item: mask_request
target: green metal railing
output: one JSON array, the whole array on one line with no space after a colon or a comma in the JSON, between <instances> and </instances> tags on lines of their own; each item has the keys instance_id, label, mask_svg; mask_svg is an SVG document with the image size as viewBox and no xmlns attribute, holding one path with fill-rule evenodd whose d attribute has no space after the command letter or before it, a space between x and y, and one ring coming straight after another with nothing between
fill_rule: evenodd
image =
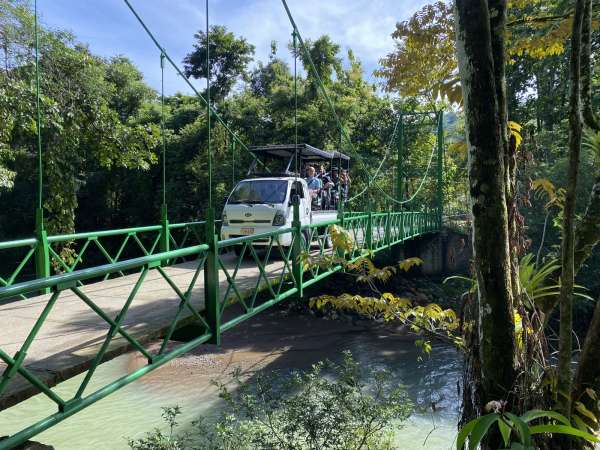
<instances>
[{"instance_id":1,"label":"green metal railing","mask_svg":"<svg viewBox=\"0 0 600 450\"><path fill-rule=\"evenodd\" d=\"M0 273L0 288L10 286L17 282L42 278L52 275L72 272L78 269L93 267L103 264L109 264L136 257L151 255L171 249L180 249L205 242L205 221L127 228L121 229L47 236L43 239L33 238L0 242L0 257L5 267L9 267L8 273ZM114 276L125 276L124 271L104 275L104 279ZM182 257L165 262L170 264L184 261ZM41 264L35 263L41 260Z\"/></svg>"},{"instance_id":2,"label":"green metal railing","mask_svg":"<svg viewBox=\"0 0 600 450\"><path fill-rule=\"evenodd\" d=\"M232 164L235 171L235 147L248 151L247 147L218 113L210 99L210 57L206 54L206 99L187 78L183 78L206 109L208 176L208 210L204 221L171 224L168 217L166 193L166 154L164 116L164 68L167 61L180 76L184 74L160 44L128 0L123 0L159 51L161 66L161 170L162 198L159 224L125 229L47 236L43 212L41 120L38 59L37 6L35 1L35 33L38 181L35 237L0 243L0 260L7 273L0 273L0 307L8 305L6 315L16 302L19 308L42 304L39 316L32 320L31 329L12 357L6 349L7 344L0 344L0 398L0 411L19 402L6 393L15 380L48 397L57 407L57 412L0 441L0 450L12 448L60 422L177 357L204 343L220 344L223 332L287 298L303 298L305 288L343 269L342 265L305 265L305 257L343 256L349 261L387 249L396 244L441 229L443 205L443 113L436 113L437 142L417 191L405 200L398 181L396 199L374 182L386 158L372 176L352 143L319 76L286 2L281 0L292 25L295 54L304 53L321 92L340 132L340 150L350 150L368 182L359 196L377 189L398 209L394 211L343 212L346 205L341 203L337 219L312 225L301 225L298 202L295 198L292 226L265 233L219 241L213 201L213 151L211 143L211 123L217 123L225 129L232 146ZM78 371L85 374L76 392L69 398L64 398L53 388L63 377L44 378L43 362L27 356L33 344L40 341L40 331L54 310L74 307L74 302L82 302L94 314L87 326L101 324L109 329L91 356L78 356L77 368L70 368L69 376ZM159 345L148 345L157 333L139 334L137 326L158 326L153 324L131 323L130 309L141 296L155 295L150 279L158 279L168 286L148 308L172 309L165 325L161 323ZM115 339L119 339L120 350L140 352L147 361L146 365L91 392L90 385L100 364L114 356ZM435 154L437 167L435 208L415 212L416 198L428 175ZM343 226L353 238L352 248L344 252L331 246L330 225ZM85 285L122 276L121 286L131 287L126 294L109 291L108 283L95 290ZM187 343L174 344L172 338L177 329L191 324L196 332ZM64 355L48 354L43 359L52 362L52 374L69 364ZM402 136L398 140L398 180L402 172L402 161L406 153ZM207 0L206 5L206 45L208 49L210 34ZM182 282L181 272L179 263L184 263L187 276ZM295 143L298 144L297 114L295 110ZM403 131L405 115L400 115L399 130Z\"/></svg>"},{"instance_id":3,"label":"green metal railing","mask_svg":"<svg viewBox=\"0 0 600 450\"><path fill-rule=\"evenodd\" d=\"M11 275L0 289L0 303L24 297L22 303L35 300L28 298L41 292L49 292L44 309L32 327L20 350L12 357L0 347L0 359L7 366L0 380L0 400L9 383L18 375L57 404L58 412L0 442L0 449L7 449L30 438L184 353L206 342L220 342L221 333L285 299L303 295L303 289L342 269L340 265L328 267L305 267L302 263L302 253L319 256L340 254L331 244L329 225L343 225L354 238L353 248L345 255L350 261L368 253L381 251L408 239L439 230L441 224L438 211L400 211L376 213L346 213L341 218L313 225L300 225L296 219L292 226L271 232L220 241L216 238L194 246L202 236L203 222L169 225L169 231L180 233L170 241L176 248L160 253L159 244L161 226L156 226L48 237L48 244L77 241L84 255L95 245L107 260L107 264L84 268L84 257L78 259L61 273L38 279L19 282ZM65 297L66 293L84 303L92 310L99 322L108 324L109 329L104 340L90 360L86 374L73 397L64 399L28 367L27 352L53 308ZM157 350L152 351L124 328L123 322L131 305L143 290L150 271L158 273L171 289L174 314ZM107 350L116 336L126 340L128 347L142 354L148 361L147 365L88 394L87 389L96 369L107 358ZM110 299L121 308L115 318L94 300L95 290L86 290L80 287L87 282L128 274L132 289L126 297ZM176 330L183 324L188 324L191 317L198 325L197 335L190 341L179 346L167 345ZM167 265L187 260L186 268L193 272L190 282L183 286L169 274ZM30 261L39 243L35 238L0 244L0 250L19 248L26 249L27 256L23 261ZM117 236L123 241L112 256L99 240ZM122 260L123 250L131 241L143 256ZM203 307L198 308L191 305L192 291L201 287L203 291ZM296 205L294 212L297 220L300 214ZM49 254L56 259L59 255L53 250ZM151 235L142 239L144 232Z\"/></svg>"}]
</instances>

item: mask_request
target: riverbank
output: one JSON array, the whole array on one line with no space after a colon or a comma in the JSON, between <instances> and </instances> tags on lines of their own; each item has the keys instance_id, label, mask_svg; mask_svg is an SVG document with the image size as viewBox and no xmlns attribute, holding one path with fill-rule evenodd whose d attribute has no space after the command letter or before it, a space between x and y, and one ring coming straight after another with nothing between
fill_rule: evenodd
<instances>
[{"instance_id":1,"label":"riverbank","mask_svg":"<svg viewBox=\"0 0 600 450\"><path fill-rule=\"evenodd\" d=\"M460 370L457 353L449 347L436 347L429 359L419 362L414 344L406 334L375 324L356 324L313 317L289 311L285 305L260 315L225 333L221 348L207 344L173 361L35 438L39 442L52 445L58 450L93 449L127 449L127 438L138 438L151 429L162 426L160 407L178 405L183 408L182 429L190 429L192 421L202 415L211 416L219 405L217 390L210 381L217 379L221 381L230 379L232 370L239 368L248 378L258 371L303 369L320 360L339 358L344 350L349 350L364 367L388 368L398 382L404 385L418 409L401 433L402 441L407 440L406 449L437 449L449 447L455 431L457 397L456 384ZM54 411L46 397L38 396L0 413L0 435L9 434L31 421L32 417L40 418ZM143 360L129 353L101 366L92 382L91 390L144 364ZM73 392L81 380L79 376L59 385L59 393ZM426 445L422 446L425 436L432 430Z\"/></svg>"}]
</instances>

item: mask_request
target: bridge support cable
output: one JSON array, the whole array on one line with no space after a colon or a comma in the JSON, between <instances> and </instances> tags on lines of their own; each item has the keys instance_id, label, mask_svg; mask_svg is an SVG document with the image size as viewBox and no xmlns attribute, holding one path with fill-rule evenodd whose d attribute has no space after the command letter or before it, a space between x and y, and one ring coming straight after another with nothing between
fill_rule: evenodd
<instances>
[{"instance_id":1,"label":"bridge support cable","mask_svg":"<svg viewBox=\"0 0 600 450\"><path fill-rule=\"evenodd\" d=\"M166 195L166 145L165 122L164 95L164 67L165 55L161 50L160 57L161 79L161 165L162 200L160 213L161 221L161 231L159 248L161 252L165 252L169 251L170 245L170 233L167 208ZM168 260L163 263L168 264Z\"/></svg>"},{"instance_id":2,"label":"bridge support cable","mask_svg":"<svg viewBox=\"0 0 600 450\"><path fill-rule=\"evenodd\" d=\"M177 73L201 101L203 103L208 106L207 101L204 97L189 80L184 73L169 55L165 48L161 45L139 14L133 7L130 0L123 0L126 5L129 9L152 41L165 57L165 58ZM252 154L244 143L240 138L223 119L218 113L213 106L209 106L211 113L212 111L213 116L225 129L231 138L235 140L254 160L266 170L269 171L265 164Z\"/></svg>"},{"instance_id":3,"label":"bridge support cable","mask_svg":"<svg viewBox=\"0 0 600 450\"><path fill-rule=\"evenodd\" d=\"M433 147L424 173L415 192L408 198L404 200L399 200L392 197L379 186L375 186L385 197L396 205L403 205L413 202L424 186L433 162L434 156L437 155L436 195L435 204L438 209L443 207L440 202L443 202L443 155L444 151L443 136L443 111L435 112L436 143ZM404 136L403 138L403 151L405 147ZM428 114L426 113L414 113L417 114ZM402 170L405 170L403 165ZM408 112L403 115L406 116Z\"/></svg>"},{"instance_id":4,"label":"bridge support cable","mask_svg":"<svg viewBox=\"0 0 600 450\"><path fill-rule=\"evenodd\" d=\"M444 198L444 133L443 122L444 116L443 111L438 112L437 129L437 206L437 214L438 226L441 230L442 225Z\"/></svg>"},{"instance_id":5,"label":"bridge support cable","mask_svg":"<svg viewBox=\"0 0 600 450\"><path fill-rule=\"evenodd\" d=\"M370 176L367 168L362 158L355 148L346 130L343 126L332 101L328 94L326 89L317 71L311 56L306 46L292 15L286 0L281 0L293 29L297 36L301 48L304 53L314 77L317 81L318 87L332 112L337 126L340 131L341 135L349 145L349 148L353 154L353 155L362 168L367 177L367 190L374 183L381 191L381 189L374 181L378 174L377 170L374 176ZM355 195L350 201L356 198L364 193L364 189L359 195Z\"/></svg>"},{"instance_id":6,"label":"bridge support cable","mask_svg":"<svg viewBox=\"0 0 600 450\"><path fill-rule=\"evenodd\" d=\"M387 160L390 155L397 132L400 121L400 117L396 122L393 130L392 135L388 143L384 157L381 161L376 169L375 173L371 176L365 171L367 174L367 185L361 191L350 198L346 201L349 203L362 196L371 186L375 184L374 182L380 174L384 164Z\"/></svg>"},{"instance_id":7,"label":"bridge support cable","mask_svg":"<svg viewBox=\"0 0 600 450\"><path fill-rule=\"evenodd\" d=\"M50 258L47 232L45 228L43 205L43 165L42 142L42 118L40 100L41 95L40 82L39 51L39 28L37 0L34 0L34 48L36 104L37 164L37 206L35 212L35 234L37 239L35 253L35 258L36 278L43 278L50 276ZM40 293L49 293L48 289Z\"/></svg>"},{"instance_id":8,"label":"bridge support cable","mask_svg":"<svg viewBox=\"0 0 600 450\"><path fill-rule=\"evenodd\" d=\"M323 83L310 54L300 33L286 0L281 0L293 30L297 37L300 47L304 54L312 72L317 82L317 85L332 113L337 126L340 131L342 138L348 143L349 149L360 166L367 179L366 181L367 185L365 189L347 201L349 202L359 197L367 190L374 186L387 197L397 203L397 201L387 193L377 184L376 179L379 174L379 172L389 153L386 155L373 176L369 175L369 171L362 158L355 148L346 130L343 126L332 101Z\"/></svg>"},{"instance_id":9,"label":"bridge support cable","mask_svg":"<svg viewBox=\"0 0 600 450\"><path fill-rule=\"evenodd\" d=\"M401 111L399 121L399 130L396 141L397 147L397 156L396 179L396 198L400 201L402 201L404 195L403 191L404 173L404 159L405 155L404 148L404 117Z\"/></svg>"},{"instance_id":10,"label":"bridge support cable","mask_svg":"<svg viewBox=\"0 0 600 450\"><path fill-rule=\"evenodd\" d=\"M220 345L221 339L220 335L221 329L220 322L221 310L219 302L219 288L218 237L215 224L215 210L213 202L213 161L211 118L213 111L211 104L210 85L210 40L209 17L209 0L205 0L206 28L206 59L205 63L206 77L206 94L207 122L206 120L207 134L208 176L209 191L208 196L209 207L207 212L206 227L206 235L208 248L204 273L205 281L205 306L207 318L207 322L211 333L210 343Z\"/></svg>"},{"instance_id":11,"label":"bridge support cable","mask_svg":"<svg viewBox=\"0 0 600 450\"><path fill-rule=\"evenodd\" d=\"M236 141L232 139L230 139L231 153L232 174L232 185L231 189L233 190L236 184L236 162L235 158L236 146Z\"/></svg>"}]
</instances>

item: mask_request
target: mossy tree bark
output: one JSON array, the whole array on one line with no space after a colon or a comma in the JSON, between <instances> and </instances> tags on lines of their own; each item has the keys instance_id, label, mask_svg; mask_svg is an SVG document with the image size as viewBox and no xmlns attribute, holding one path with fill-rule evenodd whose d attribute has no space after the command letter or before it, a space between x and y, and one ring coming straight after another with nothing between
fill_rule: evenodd
<instances>
[{"instance_id":1,"label":"mossy tree bark","mask_svg":"<svg viewBox=\"0 0 600 450\"><path fill-rule=\"evenodd\" d=\"M600 351L600 298L598 298L592 320L586 336L581 355L574 382L572 400L581 402L598 417L600 417L600 410L598 402L593 397L586 393L586 389L592 389L598 395L600 395L600 365L599 361ZM588 424L598 429L598 423L590 423Z\"/></svg>"},{"instance_id":2,"label":"mossy tree bark","mask_svg":"<svg viewBox=\"0 0 600 450\"><path fill-rule=\"evenodd\" d=\"M600 416L600 407L593 397L586 393L586 389L591 389L596 393L600 393L600 329L600 299L598 297L593 317L588 330L576 372L571 398L572 402L580 401L599 418ZM591 255L593 249L600 241L600 175L593 185L585 214L576 229L574 256L575 273ZM592 5L592 0L585 0L584 16L582 22L581 67L582 98L583 118L585 125L596 132L600 132L600 124L592 109L591 94L591 76L592 72L591 53ZM600 427L598 423L590 423L597 431Z\"/></svg>"},{"instance_id":3,"label":"mossy tree bark","mask_svg":"<svg viewBox=\"0 0 600 450\"><path fill-rule=\"evenodd\" d=\"M515 343L513 313L513 301L509 230L507 209L508 151L507 119L504 80L504 46L503 42L505 2L501 0L456 0L455 8L457 51L465 108L465 118L468 149L470 194L473 217L473 241L475 268L478 285L477 306L475 311L478 337L479 380L474 380L479 386L479 393L470 397L479 404L464 409L482 414L485 403L494 400L507 400L512 404L515 375ZM488 448L497 448L493 434Z\"/></svg>"},{"instance_id":4,"label":"mossy tree bark","mask_svg":"<svg viewBox=\"0 0 600 450\"><path fill-rule=\"evenodd\" d=\"M581 60L582 28L586 0L577 0L573 20L571 43L570 68L569 150L569 160L568 175L565 198L561 253L561 284L559 297L560 319L559 346L558 377L557 389L559 407L564 415L569 417L571 412L572 362L572 325L573 291L575 271L574 260L574 253L575 241L574 237L575 221L576 194L583 124L581 102Z\"/></svg>"}]
</instances>

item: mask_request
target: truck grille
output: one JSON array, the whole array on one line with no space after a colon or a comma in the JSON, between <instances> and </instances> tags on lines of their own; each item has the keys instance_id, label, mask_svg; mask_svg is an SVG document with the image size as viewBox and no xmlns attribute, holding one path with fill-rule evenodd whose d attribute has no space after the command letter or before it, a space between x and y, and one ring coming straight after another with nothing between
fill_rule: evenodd
<instances>
[{"instance_id":1,"label":"truck grille","mask_svg":"<svg viewBox=\"0 0 600 450\"><path fill-rule=\"evenodd\" d=\"M270 238L263 238L259 239L256 239L251 242L258 243L268 243L270 242ZM244 235L239 235L233 234L229 236L232 240L234 238L249 237L250 236Z\"/></svg>"},{"instance_id":2,"label":"truck grille","mask_svg":"<svg viewBox=\"0 0 600 450\"><path fill-rule=\"evenodd\" d=\"M269 220L247 220L233 219L228 221L230 222L228 223L235 224L269 224L273 221Z\"/></svg>"}]
</instances>

